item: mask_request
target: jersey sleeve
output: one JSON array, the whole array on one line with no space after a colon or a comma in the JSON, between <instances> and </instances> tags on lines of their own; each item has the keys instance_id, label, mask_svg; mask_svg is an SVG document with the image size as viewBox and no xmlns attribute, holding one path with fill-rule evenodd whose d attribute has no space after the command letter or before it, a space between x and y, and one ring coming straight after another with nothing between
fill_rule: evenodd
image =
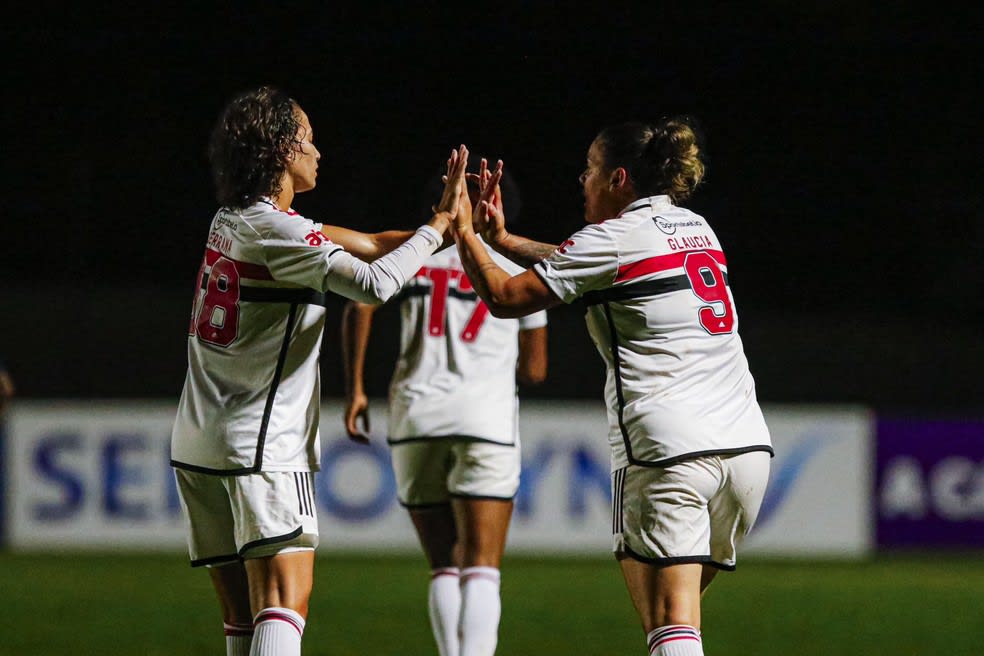
<instances>
[{"instance_id":1,"label":"jersey sleeve","mask_svg":"<svg viewBox=\"0 0 984 656\"><path fill-rule=\"evenodd\" d=\"M326 281L327 288L347 298L361 302L377 304L387 301L398 292L442 243L442 237L435 229L425 225L417 229L413 236L391 252L369 263L364 262L345 251L334 257L331 272Z\"/></svg>"},{"instance_id":2,"label":"jersey sleeve","mask_svg":"<svg viewBox=\"0 0 984 656\"><path fill-rule=\"evenodd\" d=\"M585 227L562 244L553 254L534 265L533 270L553 293L566 303L570 303L589 291L607 288L614 282L618 267L618 250L614 240L604 228L602 224L594 224Z\"/></svg>"},{"instance_id":3,"label":"jersey sleeve","mask_svg":"<svg viewBox=\"0 0 984 656\"><path fill-rule=\"evenodd\" d=\"M267 267L274 280L292 283L321 291L326 291L325 281L332 266L332 260L338 255L344 253L344 249L330 241L321 231L322 225L300 216L293 216L289 219L279 220L271 224L269 231L257 240Z\"/></svg>"},{"instance_id":4,"label":"jersey sleeve","mask_svg":"<svg viewBox=\"0 0 984 656\"><path fill-rule=\"evenodd\" d=\"M547 324L547 313L545 310L541 310L519 318L519 330L530 330L546 326Z\"/></svg>"},{"instance_id":5,"label":"jersey sleeve","mask_svg":"<svg viewBox=\"0 0 984 656\"><path fill-rule=\"evenodd\" d=\"M428 226L423 226L408 240L388 254L370 263L358 259L333 242L321 232L321 224L297 216L288 221L280 221L271 232L260 240L266 264L274 279L293 283L321 291L331 291L353 300L370 303L381 303L394 295L419 268L425 259L443 243L440 234Z\"/></svg>"}]
</instances>

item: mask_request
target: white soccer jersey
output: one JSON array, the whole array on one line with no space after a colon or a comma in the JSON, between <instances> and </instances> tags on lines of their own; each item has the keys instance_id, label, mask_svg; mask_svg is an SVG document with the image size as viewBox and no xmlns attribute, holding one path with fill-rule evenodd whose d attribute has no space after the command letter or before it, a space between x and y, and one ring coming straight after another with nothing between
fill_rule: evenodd
<instances>
[{"instance_id":1,"label":"white soccer jersey","mask_svg":"<svg viewBox=\"0 0 984 656\"><path fill-rule=\"evenodd\" d=\"M579 298L585 303L587 328L607 367L606 394L614 469L629 464L656 466L699 455L771 450L770 436L756 399L755 389L739 336L734 300L728 286L726 258L713 231L702 217L672 204L667 196L656 196L632 202L618 217L584 227L533 269L559 298L569 303Z\"/></svg>"},{"instance_id":2,"label":"white soccer jersey","mask_svg":"<svg viewBox=\"0 0 984 656\"><path fill-rule=\"evenodd\" d=\"M266 198L244 210L219 209L212 222L204 260L198 277L188 341L189 367L172 434L172 466L212 474L235 475L266 471L312 471L318 468L320 449L318 437L320 394L318 361L325 318L325 291L332 291L363 302L379 302L394 294L441 242L439 233L425 226L396 250L370 265L360 261L323 235L320 225L292 211L283 212Z\"/></svg>"},{"instance_id":3,"label":"white soccer jersey","mask_svg":"<svg viewBox=\"0 0 984 656\"><path fill-rule=\"evenodd\" d=\"M431 256L397 297L401 307L401 351L390 386L389 399L389 443L396 443L419 439L448 436L507 444L515 444L518 434L518 405L515 381L519 331L546 325L546 313L541 311L520 319L500 319L492 316L484 302L479 299L464 271L456 249L450 248ZM522 269L486 246L496 263L512 273L520 273Z\"/></svg>"}]
</instances>

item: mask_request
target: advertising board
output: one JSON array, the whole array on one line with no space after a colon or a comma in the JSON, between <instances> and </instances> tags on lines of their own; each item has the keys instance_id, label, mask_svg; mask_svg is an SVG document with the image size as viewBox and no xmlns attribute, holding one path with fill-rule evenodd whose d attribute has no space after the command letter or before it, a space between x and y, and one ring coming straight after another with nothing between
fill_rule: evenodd
<instances>
[{"instance_id":1,"label":"advertising board","mask_svg":"<svg viewBox=\"0 0 984 656\"><path fill-rule=\"evenodd\" d=\"M8 416L5 445L6 531L8 545L17 550L111 549L182 550L186 531L168 460L170 431L175 409L172 402L113 402L20 402ZM775 407L765 409L778 456L772 461L772 478L760 518L744 553L853 556L867 553L871 546L871 424L868 412L858 408L831 409ZM605 410L600 402L525 402L521 409L523 471L508 547L515 552L605 555L610 549L610 481ZM395 497L395 485L384 438L378 434L368 447L350 442L342 431L340 402L325 402L322 414L322 470L315 478L323 550L376 551L412 551L419 548L409 521ZM384 408L386 403L378 399L373 407Z\"/></svg>"}]
</instances>

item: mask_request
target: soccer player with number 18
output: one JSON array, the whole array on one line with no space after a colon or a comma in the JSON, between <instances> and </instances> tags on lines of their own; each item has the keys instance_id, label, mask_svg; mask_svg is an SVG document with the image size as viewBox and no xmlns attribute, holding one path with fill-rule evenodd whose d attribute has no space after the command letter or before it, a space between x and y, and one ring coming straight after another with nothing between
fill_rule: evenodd
<instances>
[{"instance_id":1,"label":"soccer player with number 18","mask_svg":"<svg viewBox=\"0 0 984 656\"><path fill-rule=\"evenodd\" d=\"M319 363L327 291L364 302L380 303L394 295L442 243L463 187L467 150L453 151L449 160L445 192L430 221L413 232L361 233L308 220L290 208L295 194L314 189L319 157L308 117L294 100L276 89L265 87L240 95L227 105L211 137L210 157L221 207L213 218L206 243L206 253L197 277L188 340L188 371L172 434L171 464L175 468L179 494L189 525L189 550L193 566L207 566L222 609L228 656L299 656L313 580L314 552L319 536L312 475L319 467Z\"/></svg>"}]
</instances>

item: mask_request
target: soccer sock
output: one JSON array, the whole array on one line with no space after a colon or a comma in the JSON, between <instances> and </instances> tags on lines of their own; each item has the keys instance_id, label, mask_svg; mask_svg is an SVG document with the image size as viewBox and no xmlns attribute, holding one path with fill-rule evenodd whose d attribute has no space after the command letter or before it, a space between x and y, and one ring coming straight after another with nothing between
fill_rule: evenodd
<instances>
[{"instance_id":1,"label":"soccer sock","mask_svg":"<svg viewBox=\"0 0 984 656\"><path fill-rule=\"evenodd\" d=\"M429 613L432 629L440 656L459 656L458 628L459 616L461 605L461 595L459 578L460 573L458 568L448 567L432 569L429 590Z\"/></svg>"},{"instance_id":2,"label":"soccer sock","mask_svg":"<svg viewBox=\"0 0 984 656\"><path fill-rule=\"evenodd\" d=\"M226 652L227 656L249 656L254 630L252 624L223 623L226 643Z\"/></svg>"},{"instance_id":3,"label":"soccer sock","mask_svg":"<svg viewBox=\"0 0 984 656\"><path fill-rule=\"evenodd\" d=\"M666 625L653 630L647 636L650 656L704 656L700 633L696 628L688 625Z\"/></svg>"},{"instance_id":4,"label":"soccer sock","mask_svg":"<svg viewBox=\"0 0 984 656\"><path fill-rule=\"evenodd\" d=\"M471 567L461 570L461 608L458 629L458 635L460 646L460 656L492 656L496 649L498 628L501 612L500 589L500 573L497 568L487 567Z\"/></svg>"},{"instance_id":5,"label":"soccer sock","mask_svg":"<svg viewBox=\"0 0 984 656\"><path fill-rule=\"evenodd\" d=\"M296 612L288 608L270 607L260 611L254 618L254 635L250 652L250 656L299 656L301 652L301 639L306 621Z\"/></svg>"}]
</instances>

